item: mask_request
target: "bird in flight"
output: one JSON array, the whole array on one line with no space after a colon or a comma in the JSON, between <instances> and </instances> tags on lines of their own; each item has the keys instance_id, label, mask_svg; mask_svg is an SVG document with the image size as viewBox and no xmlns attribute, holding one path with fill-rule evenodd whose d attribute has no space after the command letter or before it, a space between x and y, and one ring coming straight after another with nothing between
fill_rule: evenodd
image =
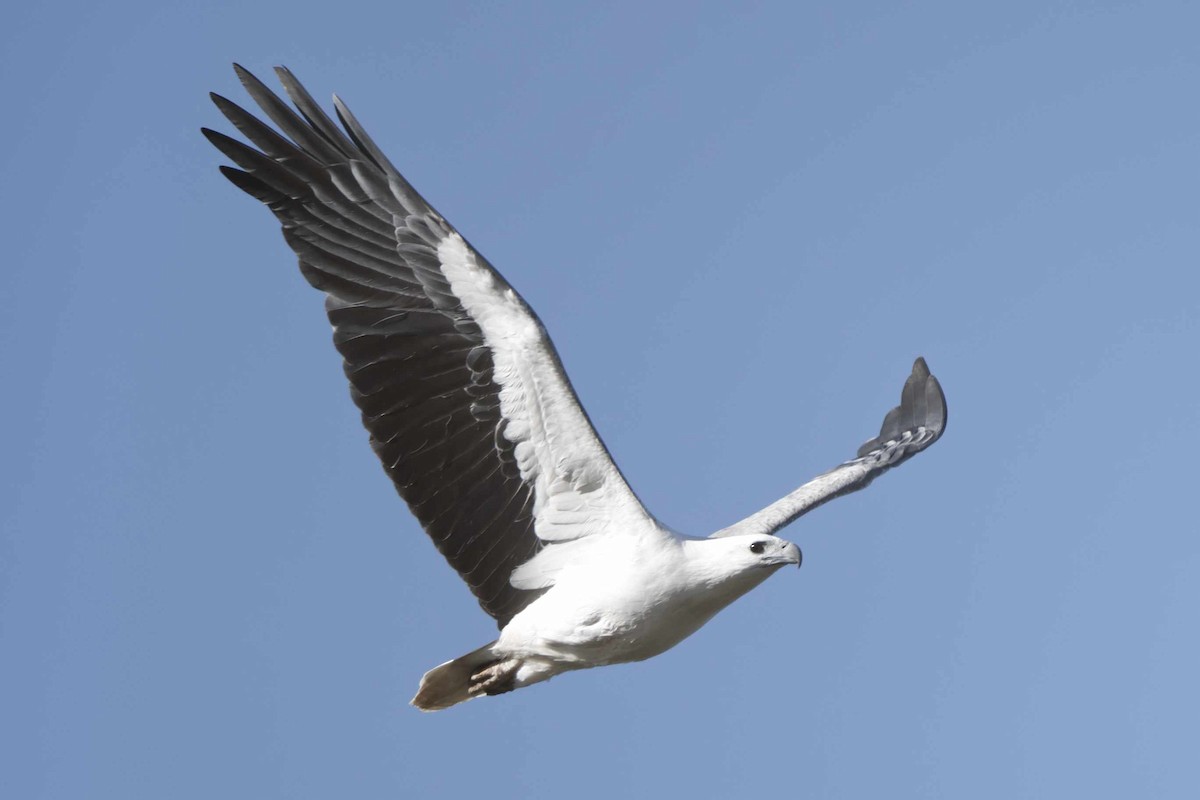
<instances>
[{"instance_id":1,"label":"bird in flight","mask_svg":"<svg viewBox=\"0 0 1200 800\"><path fill-rule=\"evenodd\" d=\"M273 211L308 283L323 293L334 340L374 451L409 509L501 630L496 640L425 673L412 705L430 711L532 685L564 672L649 658L668 650L783 566L801 564L799 547L773 535L801 515L842 494L862 489L876 477L932 445L945 430L947 415L943 390L919 357L902 389L900 404L886 415L880 432L850 459L747 518L706 538L683 537L656 521L630 489L580 404L541 321L518 293L399 173L337 96L333 98L340 129L285 67L275 69L295 111L245 69L234 65L242 85L278 130L216 93L211 99L252 146L207 128L202 133L238 167L220 167L225 177Z\"/></svg>"}]
</instances>

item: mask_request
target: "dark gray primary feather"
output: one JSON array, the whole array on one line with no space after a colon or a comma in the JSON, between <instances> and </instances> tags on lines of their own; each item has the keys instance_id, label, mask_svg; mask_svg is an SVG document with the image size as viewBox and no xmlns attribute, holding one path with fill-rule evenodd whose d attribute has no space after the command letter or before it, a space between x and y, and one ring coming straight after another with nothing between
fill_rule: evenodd
<instances>
[{"instance_id":1,"label":"dark gray primary feather","mask_svg":"<svg viewBox=\"0 0 1200 800\"><path fill-rule=\"evenodd\" d=\"M281 222L285 239L298 256L303 277L327 295L326 308L351 389L374 449L399 492L437 546L501 627L539 593L514 589L508 581L513 570L541 547L533 531L533 489L521 480L500 412L499 387L492 377L493 357L478 327L451 290L437 262L437 244L453 230L389 163L344 105L337 101L337 113L347 132L342 132L287 70L276 70L299 115L246 70L235 67L246 90L285 137L228 99L212 95L216 105L255 148L205 128L207 138L241 169L222 167L222 172L239 188L266 204ZM509 285L496 273L497 285Z\"/></svg>"},{"instance_id":2,"label":"dark gray primary feather","mask_svg":"<svg viewBox=\"0 0 1200 800\"><path fill-rule=\"evenodd\" d=\"M878 451L878 456L889 468L894 467L933 444L944 432L947 420L947 409L943 391L936 377L931 374L923 357L918 357L902 390L901 403L886 415L879 435L863 444L857 452L857 458L865 458ZM921 436L915 436L920 428L926 432Z\"/></svg>"}]
</instances>

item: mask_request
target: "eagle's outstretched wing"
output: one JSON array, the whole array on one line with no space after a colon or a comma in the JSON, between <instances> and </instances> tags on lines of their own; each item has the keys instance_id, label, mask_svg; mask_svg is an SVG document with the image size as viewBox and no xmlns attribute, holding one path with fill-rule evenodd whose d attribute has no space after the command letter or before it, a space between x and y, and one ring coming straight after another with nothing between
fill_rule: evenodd
<instances>
[{"instance_id":1,"label":"eagle's outstretched wing","mask_svg":"<svg viewBox=\"0 0 1200 800\"><path fill-rule=\"evenodd\" d=\"M739 522L714 534L713 538L746 534L772 534L804 514L839 496L865 488L872 480L932 445L944 432L947 420L947 410L944 394L938 381L930 372L924 358L917 358L902 390L901 403L886 415L879 435L861 446L855 458L811 480L780 500Z\"/></svg>"},{"instance_id":2,"label":"eagle's outstretched wing","mask_svg":"<svg viewBox=\"0 0 1200 800\"><path fill-rule=\"evenodd\" d=\"M336 343L372 445L399 492L437 546L501 627L537 595L537 589L518 589L509 582L514 571L548 543L579 539L622 527L657 528L626 483L582 409L541 322L514 289L400 175L341 101L334 97L340 130L286 68L276 71L298 114L245 69L234 67L247 91L284 136L226 98L211 96L220 110L255 147L206 128L203 133L241 169L221 168L237 187L265 203L282 223L284 237L298 256L303 277L323 292Z\"/></svg>"}]
</instances>

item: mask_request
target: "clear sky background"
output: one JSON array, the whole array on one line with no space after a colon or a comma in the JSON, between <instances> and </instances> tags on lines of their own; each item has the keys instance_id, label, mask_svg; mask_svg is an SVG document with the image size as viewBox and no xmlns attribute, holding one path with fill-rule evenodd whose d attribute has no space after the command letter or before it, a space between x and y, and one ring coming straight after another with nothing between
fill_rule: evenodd
<instances>
[{"instance_id":1,"label":"clear sky background","mask_svg":"<svg viewBox=\"0 0 1200 800\"><path fill-rule=\"evenodd\" d=\"M1196 521L1200 320L1200 13L1194 3L919 3L573 4L158 2L13 6L0 33L5 270L0 286L0 794L7 798L430 797L1194 798L1200 781L1200 532ZM810 514L785 533L805 550L804 569L777 575L674 650L649 662L564 676L540 687L426 716L406 705L423 670L492 639L495 627L414 523L370 452L344 383L318 295L304 283L270 213L226 183L200 125L232 131L206 98L209 89L246 102L228 63L236 59L267 80L272 64L287 63L321 100L339 91L410 180L498 266L542 316L599 431L649 509L678 530L702 536L751 512L846 457L876 432L917 354L926 356L950 398L950 428L940 444L869 488Z\"/></svg>"}]
</instances>

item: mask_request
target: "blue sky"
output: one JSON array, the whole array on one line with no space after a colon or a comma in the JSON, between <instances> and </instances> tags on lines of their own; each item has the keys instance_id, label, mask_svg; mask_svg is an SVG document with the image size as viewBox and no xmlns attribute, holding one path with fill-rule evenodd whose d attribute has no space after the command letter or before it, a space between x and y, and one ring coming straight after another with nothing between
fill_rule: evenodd
<instances>
[{"instance_id":1,"label":"blue sky","mask_svg":"<svg viewBox=\"0 0 1200 800\"><path fill-rule=\"evenodd\" d=\"M1199 782L1200 545L1195 518L1200 281L1199 12L1191 3L660 4L365 4L161 3L27 5L6 12L0 74L9 115L0 129L7 269L0 284L3 451L0 468L0 793L12 798L605 797L1192 797ZM673 651L646 663L570 675L516 694L426 716L406 706L423 670L490 640L495 629L409 516L372 456L345 387L318 296L303 282L270 214L224 181L200 125L228 130L206 92L245 100L228 64L236 59L263 77L284 62L323 100L337 90L408 177L519 288L547 324L591 417L642 500L671 527L700 536L742 517L845 458L876 431L917 354L925 355L949 395L950 428L939 445L869 488L808 515L785 533L805 550L803 570L776 576Z\"/></svg>"}]
</instances>

